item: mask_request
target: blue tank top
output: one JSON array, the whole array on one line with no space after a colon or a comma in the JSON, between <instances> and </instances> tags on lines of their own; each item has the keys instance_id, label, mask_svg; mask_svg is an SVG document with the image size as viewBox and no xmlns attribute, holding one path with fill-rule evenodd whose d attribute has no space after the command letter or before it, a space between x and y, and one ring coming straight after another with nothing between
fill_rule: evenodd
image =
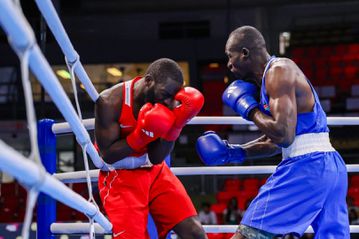
<instances>
[{"instance_id":1,"label":"blue tank top","mask_svg":"<svg viewBox=\"0 0 359 239\"><path fill-rule=\"evenodd\" d=\"M312 133L329 132L327 125L327 118L325 113L320 104L318 96L310 82L308 81L314 96L315 100L312 112L299 113L297 116L296 135L299 135L308 133ZM268 94L267 96L265 85L265 77L266 73L270 67L272 62L277 58L273 55L267 63L263 74L262 81L260 97L260 107L261 111L268 115L271 115L270 111Z\"/></svg>"}]
</instances>

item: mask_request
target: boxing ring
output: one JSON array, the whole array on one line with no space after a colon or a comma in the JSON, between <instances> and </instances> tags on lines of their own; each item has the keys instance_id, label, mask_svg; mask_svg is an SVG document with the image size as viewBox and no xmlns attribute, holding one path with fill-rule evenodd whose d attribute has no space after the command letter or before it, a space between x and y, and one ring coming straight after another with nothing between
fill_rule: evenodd
<instances>
[{"instance_id":1,"label":"boxing ring","mask_svg":"<svg viewBox=\"0 0 359 239\"><path fill-rule=\"evenodd\" d=\"M38 239L49 238L54 234L91 234L111 234L112 225L100 211L97 205L90 198L87 200L67 187L64 183L76 183L87 182L88 186L97 181L98 170L65 173L52 175L56 170L56 136L73 133L84 151L88 154L96 167L106 170L111 170L98 154L87 131L94 129L94 119L83 120L77 103L77 113L35 41L34 33L25 18L19 6L11 0L0 0L0 24L8 36L10 44L21 60L22 69L29 67L36 76L66 120L66 123L56 123L52 120L44 120L39 123L39 130L38 134L39 148L42 162L48 172L44 171L41 165L29 160L0 140L0 170L12 175L31 192L40 191L53 198L40 198L38 204ZM74 49L51 2L47 0L36 0L37 4L65 55L65 60L72 75L76 74L93 101L98 98L98 94L86 73L80 61L79 56ZM269 174L275 171L276 166L246 166L196 167L173 167L172 171L177 175L218 175L241 174ZM85 214L89 219L90 223L55 223L56 208L54 199ZM229 124L248 125L252 123L239 117L196 117L187 124ZM359 117L328 117L328 125L359 125ZM209 233L234 233L237 227L236 225L204 225L205 231ZM348 172L359 172L359 164L347 165ZM359 233L359 226L350 226L351 233ZM313 232L313 228L308 228L306 232ZM85 169L87 157L84 152ZM92 195L91 186L88 193Z\"/></svg>"}]
</instances>

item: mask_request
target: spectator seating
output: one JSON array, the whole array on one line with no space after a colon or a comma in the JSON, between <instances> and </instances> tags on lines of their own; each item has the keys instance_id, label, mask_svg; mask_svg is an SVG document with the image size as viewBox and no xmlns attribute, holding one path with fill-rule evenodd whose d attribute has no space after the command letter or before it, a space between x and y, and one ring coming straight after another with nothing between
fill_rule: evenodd
<instances>
[{"instance_id":1,"label":"spectator seating","mask_svg":"<svg viewBox=\"0 0 359 239\"><path fill-rule=\"evenodd\" d=\"M351 44L340 44L332 45L314 46L296 47L291 50L291 57L298 65L315 86L335 85L342 92L348 92L353 84L359 82L359 43L353 43Z\"/></svg>"}]
</instances>

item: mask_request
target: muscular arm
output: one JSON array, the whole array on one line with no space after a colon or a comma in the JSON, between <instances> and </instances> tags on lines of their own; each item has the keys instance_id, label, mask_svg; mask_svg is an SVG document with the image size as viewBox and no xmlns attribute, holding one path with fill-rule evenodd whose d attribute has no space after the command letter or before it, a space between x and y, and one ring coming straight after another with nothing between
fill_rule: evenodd
<instances>
[{"instance_id":1,"label":"muscular arm","mask_svg":"<svg viewBox=\"0 0 359 239\"><path fill-rule=\"evenodd\" d=\"M105 162L111 164L126 157L130 155L133 151L128 145L125 139L120 139L120 127L117 121L118 117L116 109L107 97L100 96L96 103L95 110L95 138L103 158Z\"/></svg>"},{"instance_id":2,"label":"muscular arm","mask_svg":"<svg viewBox=\"0 0 359 239\"><path fill-rule=\"evenodd\" d=\"M245 144L241 145L241 147L245 150L246 154L246 159L254 159L259 158L270 157L275 155L281 153L281 148L272 142L272 140L265 135L264 135L260 137L259 138Z\"/></svg>"},{"instance_id":3,"label":"muscular arm","mask_svg":"<svg viewBox=\"0 0 359 239\"><path fill-rule=\"evenodd\" d=\"M148 145L148 156L152 164L158 164L162 162L165 158L166 156L170 154L174 146L174 142L172 141L167 141L160 138L152 142Z\"/></svg>"},{"instance_id":4,"label":"muscular arm","mask_svg":"<svg viewBox=\"0 0 359 239\"><path fill-rule=\"evenodd\" d=\"M269 97L269 105L272 116L269 116L263 113L257 108L252 111L250 117L260 130L274 143L282 147L287 147L294 141L297 118L297 106L295 94L295 89L294 85L295 77L294 73L289 66L281 65L277 66L273 66L271 70L267 72L266 85L267 93Z\"/></svg>"}]
</instances>

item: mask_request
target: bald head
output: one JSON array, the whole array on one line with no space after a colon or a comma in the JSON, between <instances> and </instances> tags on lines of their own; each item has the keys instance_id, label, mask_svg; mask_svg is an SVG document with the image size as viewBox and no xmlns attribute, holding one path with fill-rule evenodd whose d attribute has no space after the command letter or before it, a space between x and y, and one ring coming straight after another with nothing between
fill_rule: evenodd
<instances>
[{"instance_id":1,"label":"bald head","mask_svg":"<svg viewBox=\"0 0 359 239\"><path fill-rule=\"evenodd\" d=\"M260 32L256 28L249 26L242 26L232 31L227 41L225 48L225 52L228 57L228 61L227 66L237 79L261 79L261 75L263 72L263 67L270 57L268 51L267 53L266 44L264 38Z\"/></svg>"},{"instance_id":2,"label":"bald head","mask_svg":"<svg viewBox=\"0 0 359 239\"><path fill-rule=\"evenodd\" d=\"M230 36L229 36L227 44L230 44L234 49L232 50L236 50L239 51L244 47L248 49L266 49L266 44L264 38L260 32L255 28L251 26L243 26L238 28L231 32Z\"/></svg>"}]
</instances>

